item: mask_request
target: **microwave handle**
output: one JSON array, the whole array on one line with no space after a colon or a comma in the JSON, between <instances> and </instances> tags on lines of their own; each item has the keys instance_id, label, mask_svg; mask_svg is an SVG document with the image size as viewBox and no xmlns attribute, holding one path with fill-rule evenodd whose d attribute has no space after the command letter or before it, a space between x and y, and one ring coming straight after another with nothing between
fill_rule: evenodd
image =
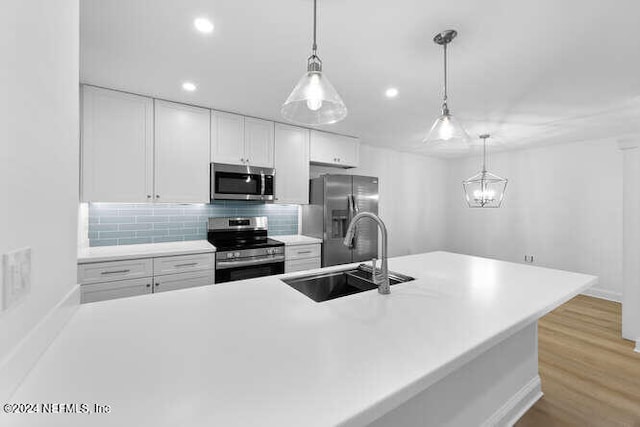
<instances>
[{"instance_id":1,"label":"microwave handle","mask_svg":"<svg viewBox=\"0 0 640 427\"><path fill-rule=\"evenodd\" d=\"M265 194L265 175L263 171L262 170L260 174L261 178L261 195L264 196Z\"/></svg>"}]
</instances>

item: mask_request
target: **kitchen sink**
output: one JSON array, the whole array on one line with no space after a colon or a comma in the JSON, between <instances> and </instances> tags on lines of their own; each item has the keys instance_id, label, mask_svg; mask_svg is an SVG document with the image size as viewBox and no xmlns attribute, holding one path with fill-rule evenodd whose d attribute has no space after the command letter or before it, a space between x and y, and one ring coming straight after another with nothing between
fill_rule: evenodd
<instances>
[{"instance_id":1,"label":"kitchen sink","mask_svg":"<svg viewBox=\"0 0 640 427\"><path fill-rule=\"evenodd\" d=\"M371 267L363 264L356 268L351 268L344 270L317 273L309 275L296 277L281 280L298 291L317 302L321 302L357 293L376 289L377 285L373 283L372 276ZM414 280L414 278L393 272L389 272L389 279L390 285L393 285Z\"/></svg>"}]
</instances>

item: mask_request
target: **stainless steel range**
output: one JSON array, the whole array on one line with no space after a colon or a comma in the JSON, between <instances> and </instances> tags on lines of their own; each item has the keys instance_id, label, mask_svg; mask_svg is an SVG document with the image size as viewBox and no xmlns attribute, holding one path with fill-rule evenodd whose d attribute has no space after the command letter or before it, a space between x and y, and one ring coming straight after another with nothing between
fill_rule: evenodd
<instances>
[{"instance_id":1,"label":"stainless steel range","mask_svg":"<svg viewBox=\"0 0 640 427\"><path fill-rule=\"evenodd\" d=\"M216 283L231 281L284 273L284 243L267 237L268 228L267 223L267 217L247 217L245 218L209 218L208 225L208 241L216 247Z\"/></svg>"}]
</instances>

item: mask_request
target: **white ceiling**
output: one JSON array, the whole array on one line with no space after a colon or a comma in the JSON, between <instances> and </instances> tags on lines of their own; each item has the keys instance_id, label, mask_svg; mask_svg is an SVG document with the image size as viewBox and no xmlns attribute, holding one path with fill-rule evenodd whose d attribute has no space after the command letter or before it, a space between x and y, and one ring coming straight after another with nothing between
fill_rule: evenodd
<instances>
[{"instance_id":1,"label":"white ceiling","mask_svg":"<svg viewBox=\"0 0 640 427\"><path fill-rule=\"evenodd\" d=\"M450 47L450 108L473 136L489 131L502 149L640 134L640 3L636 0L482 0L319 0L319 54L324 63L324 70L345 101L350 113L343 122L321 128L362 137L364 143L407 151L429 153L421 141L440 111L442 79L442 49L431 41L435 32L454 27L460 34ZM304 72L311 45L312 0L81 0L81 81L280 121L279 109L291 89ZM214 33L202 36L193 27L193 18L207 15L215 24ZM187 79L198 84L197 92L185 93L180 84ZM401 91L397 99L385 99L384 90L392 85Z\"/></svg>"}]
</instances>

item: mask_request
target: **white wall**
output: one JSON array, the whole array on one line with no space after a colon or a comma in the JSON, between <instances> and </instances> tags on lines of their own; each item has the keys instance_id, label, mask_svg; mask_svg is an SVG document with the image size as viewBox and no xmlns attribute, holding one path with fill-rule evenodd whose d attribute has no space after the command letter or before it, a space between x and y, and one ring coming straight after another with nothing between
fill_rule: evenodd
<instances>
[{"instance_id":1,"label":"white wall","mask_svg":"<svg viewBox=\"0 0 640 427\"><path fill-rule=\"evenodd\" d=\"M601 279L595 290L597 295L620 300L622 288L622 156L615 141L596 141L579 143L563 144L526 150L490 154L488 169L509 179L507 192L502 209L468 209L464 200L461 181L480 169L480 158L449 159L447 184L449 197L446 249L456 252L522 262L525 254L534 255L534 264L596 275Z\"/></svg>"},{"instance_id":2,"label":"white wall","mask_svg":"<svg viewBox=\"0 0 640 427\"><path fill-rule=\"evenodd\" d=\"M387 226L389 233L389 256L397 256L425 252L443 248L444 243L446 214L445 210L446 188L446 161L439 159L360 144L360 167L352 169L344 169L315 166L310 167L312 179L324 173L379 176L379 214Z\"/></svg>"},{"instance_id":3,"label":"white wall","mask_svg":"<svg viewBox=\"0 0 640 427\"><path fill-rule=\"evenodd\" d=\"M78 128L79 36L78 0L3 0L0 10L0 56L3 62L0 71L2 107L0 111L1 147L0 180L0 253L24 247L32 248L32 275L31 292L27 299L0 315L0 375L9 362L9 354L18 348L18 344L74 288L76 282L79 134ZM0 396L8 382L0 376Z\"/></svg>"}]
</instances>

